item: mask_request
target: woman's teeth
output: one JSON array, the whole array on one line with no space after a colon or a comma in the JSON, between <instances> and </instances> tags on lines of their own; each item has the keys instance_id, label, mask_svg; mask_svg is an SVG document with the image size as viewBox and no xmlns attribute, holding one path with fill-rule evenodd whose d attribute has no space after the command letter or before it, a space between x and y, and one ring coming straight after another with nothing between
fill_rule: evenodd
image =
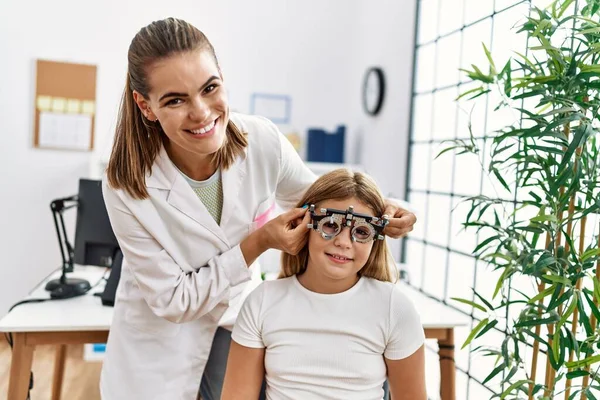
<instances>
[{"instance_id":1,"label":"woman's teeth","mask_svg":"<svg viewBox=\"0 0 600 400\"><path fill-rule=\"evenodd\" d=\"M214 128L216 119L215 121L213 121L213 122L201 129L195 130L190 130L191 133L196 134L204 134L208 132Z\"/></svg>"}]
</instances>

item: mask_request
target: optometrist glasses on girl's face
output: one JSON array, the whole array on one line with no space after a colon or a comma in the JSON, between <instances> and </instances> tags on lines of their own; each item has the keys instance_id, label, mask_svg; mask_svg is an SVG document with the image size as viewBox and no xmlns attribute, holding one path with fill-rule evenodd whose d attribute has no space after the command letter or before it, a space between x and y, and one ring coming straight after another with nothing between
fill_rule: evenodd
<instances>
[{"instance_id":1,"label":"optometrist glasses on girl's face","mask_svg":"<svg viewBox=\"0 0 600 400\"><path fill-rule=\"evenodd\" d=\"M380 218L354 212L351 205L346 211L342 210L323 208L319 209L321 214L315 214L315 205L310 205L309 211L311 215L311 223L307 224L309 229L314 229L319 232L324 239L329 240L340 234L344 227L349 227L351 230L351 237L353 241L361 243L367 243L373 240L384 240L383 230L389 222L388 216L384 216Z\"/></svg>"}]
</instances>

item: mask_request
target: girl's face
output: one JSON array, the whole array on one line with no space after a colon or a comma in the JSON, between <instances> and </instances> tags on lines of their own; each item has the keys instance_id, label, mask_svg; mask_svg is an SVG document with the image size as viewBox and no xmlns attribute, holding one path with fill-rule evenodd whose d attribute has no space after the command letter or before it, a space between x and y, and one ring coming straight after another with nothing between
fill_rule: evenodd
<instances>
[{"instance_id":1,"label":"girl's face","mask_svg":"<svg viewBox=\"0 0 600 400\"><path fill-rule=\"evenodd\" d=\"M311 230L308 241L308 249L309 253L307 266L307 270L311 269L311 273L317 274L328 280L353 282L356 278L357 274L365 265L371 252L374 242L362 243L352 241L350 227L344 227L338 235L331 239L327 240L322 237L320 233L315 230ZM326 200L317 205L316 210L323 208L331 208L341 210L345 210L352 206L355 212L368 215L375 216L374 210L357 199L353 197L345 200Z\"/></svg>"},{"instance_id":2,"label":"girl's face","mask_svg":"<svg viewBox=\"0 0 600 400\"><path fill-rule=\"evenodd\" d=\"M209 51L200 50L178 53L153 63L147 69L149 85L151 89L147 99L134 91L134 99L146 117L151 120L157 119L169 140L168 149L172 156L182 161L195 162L214 153L222 146L229 118L227 97L220 71Z\"/></svg>"}]
</instances>

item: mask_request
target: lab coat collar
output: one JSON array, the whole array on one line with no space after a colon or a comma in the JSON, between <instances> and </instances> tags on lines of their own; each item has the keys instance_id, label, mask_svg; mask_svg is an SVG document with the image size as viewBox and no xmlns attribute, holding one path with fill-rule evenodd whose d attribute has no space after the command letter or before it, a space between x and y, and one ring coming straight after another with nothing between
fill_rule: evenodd
<instances>
[{"instance_id":1,"label":"lab coat collar","mask_svg":"<svg viewBox=\"0 0 600 400\"><path fill-rule=\"evenodd\" d=\"M147 188L151 188L167 190L171 190L174 182L177 175L180 175L170 159L163 145L161 147L157 155L150 174L146 176L146 184Z\"/></svg>"},{"instance_id":2,"label":"lab coat collar","mask_svg":"<svg viewBox=\"0 0 600 400\"><path fill-rule=\"evenodd\" d=\"M170 191L167 198L168 203L209 230L228 245L228 241L222 229L221 229L233 214L241 185L246 174L246 166L245 157L238 157L229 169L222 171L223 203L220 227L216 223L204 205L199 199L189 184L171 161L163 145L153 166L151 175L146 177L146 187Z\"/></svg>"}]
</instances>

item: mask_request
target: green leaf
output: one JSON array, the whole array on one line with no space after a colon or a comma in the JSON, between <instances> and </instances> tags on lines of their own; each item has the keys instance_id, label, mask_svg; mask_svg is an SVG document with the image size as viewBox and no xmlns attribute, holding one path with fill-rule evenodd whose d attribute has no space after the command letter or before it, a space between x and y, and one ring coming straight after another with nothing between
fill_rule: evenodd
<instances>
[{"instance_id":1,"label":"green leaf","mask_svg":"<svg viewBox=\"0 0 600 400\"><path fill-rule=\"evenodd\" d=\"M566 0L563 4L558 13L557 18L561 18L564 13L568 7L572 4L574 0Z\"/></svg>"},{"instance_id":2,"label":"green leaf","mask_svg":"<svg viewBox=\"0 0 600 400\"><path fill-rule=\"evenodd\" d=\"M543 114L540 114L540 117L545 117L552 116L558 114L567 114L576 112L576 110L572 107L560 107Z\"/></svg>"},{"instance_id":3,"label":"green leaf","mask_svg":"<svg viewBox=\"0 0 600 400\"><path fill-rule=\"evenodd\" d=\"M458 145L456 146L452 146L444 149L437 154L434 159L435 160L445 153L447 153L446 152L462 147Z\"/></svg>"},{"instance_id":4,"label":"green leaf","mask_svg":"<svg viewBox=\"0 0 600 400\"><path fill-rule=\"evenodd\" d=\"M477 253L480 249L484 248L485 246L491 242L500 238L499 234L494 236L490 237L485 240L478 245L476 247L473 251L473 253Z\"/></svg>"},{"instance_id":5,"label":"green leaf","mask_svg":"<svg viewBox=\"0 0 600 400\"><path fill-rule=\"evenodd\" d=\"M572 289L566 290L568 291L564 291L564 285L559 285L553 295L547 308L547 311L552 311L559 308L571 298L572 294Z\"/></svg>"},{"instance_id":6,"label":"green leaf","mask_svg":"<svg viewBox=\"0 0 600 400\"><path fill-rule=\"evenodd\" d=\"M513 260L512 258L506 255L501 253L495 252L496 253L492 253L484 255L479 258L483 259L494 258L498 258L505 261L510 262L514 261Z\"/></svg>"},{"instance_id":7,"label":"green leaf","mask_svg":"<svg viewBox=\"0 0 600 400\"><path fill-rule=\"evenodd\" d=\"M562 118L555 118L552 123L548 124L544 129L542 133L545 135L553 133L558 127L562 128L566 125L572 122L579 121L585 119L585 115L577 112L575 113L569 113L566 117Z\"/></svg>"},{"instance_id":8,"label":"green leaf","mask_svg":"<svg viewBox=\"0 0 600 400\"><path fill-rule=\"evenodd\" d=\"M518 230L527 232L538 233L542 233L544 232L543 229L533 226L527 226L523 227L515 227L515 230Z\"/></svg>"},{"instance_id":9,"label":"green leaf","mask_svg":"<svg viewBox=\"0 0 600 400\"><path fill-rule=\"evenodd\" d=\"M547 146L533 145L532 145L528 147L532 150L537 150L546 153L550 153L555 154L561 156L565 153L562 149L555 147Z\"/></svg>"},{"instance_id":10,"label":"green leaf","mask_svg":"<svg viewBox=\"0 0 600 400\"><path fill-rule=\"evenodd\" d=\"M493 320L484 327L476 336L476 338L478 338L482 336L491 329L497 325L498 321L499 320Z\"/></svg>"},{"instance_id":11,"label":"green leaf","mask_svg":"<svg viewBox=\"0 0 600 400\"><path fill-rule=\"evenodd\" d=\"M494 168L492 171L498 180L507 191L511 192L511 191L504 179L501 175L498 170Z\"/></svg>"},{"instance_id":12,"label":"green leaf","mask_svg":"<svg viewBox=\"0 0 600 400\"><path fill-rule=\"evenodd\" d=\"M558 169L560 171L564 169L568 164L570 160L572 155L575 151L582 143L585 139L591 132L590 126L586 124L578 127L572 141L569 146Z\"/></svg>"},{"instance_id":13,"label":"green leaf","mask_svg":"<svg viewBox=\"0 0 600 400\"><path fill-rule=\"evenodd\" d=\"M546 89L538 89L536 90L532 90L524 92L518 95L512 97L513 100L518 100L536 96L544 95L547 91Z\"/></svg>"},{"instance_id":14,"label":"green leaf","mask_svg":"<svg viewBox=\"0 0 600 400\"><path fill-rule=\"evenodd\" d=\"M534 234L531 241L531 247L536 248L537 246L538 240L540 236L540 233L534 233Z\"/></svg>"},{"instance_id":15,"label":"green leaf","mask_svg":"<svg viewBox=\"0 0 600 400\"><path fill-rule=\"evenodd\" d=\"M480 310L484 312L487 312L487 310L482 306L472 301L466 299L453 297L451 299L471 306Z\"/></svg>"},{"instance_id":16,"label":"green leaf","mask_svg":"<svg viewBox=\"0 0 600 400\"><path fill-rule=\"evenodd\" d=\"M498 280L493 294L492 299L494 299L499 292L502 287L505 280L506 279L511 275L513 270L508 266L507 266L501 275Z\"/></svg>"},{"instance_id":17,"label":"green leaf","mask_svg":"<svg viewBox=\"0 0 600 400\"><path fill-rule=\"evenodd\" d=\"M558 361L554 354L553 348L548 348L547 353L547 357L553 369L557 371L561 368L561 366ZM550 344L551 345L555 343L553 340Z\"/></svg>"},{"instance_id":18,"label":"green leaf","mask_svg":"<svg viewBox=\"0 0 600 400\"><path fill-rule=\"evenodd\" d=\"M553 293L556 287L557 286L553 285L539 293L528 301L529 304L533 304L542 299Z\"/></svg>"},{"instance_id":19,"label":"green leaf","mask_svg":"<svg viewBox=\"0 0 600 400\"><path fill-rule=\"evenodd\" d=\"M575 370L568 372L566 376L568 379L572 379L580 377L582 377L590 375L588 371L584 370Z\"/></svg>"},{"instance_id":20,"label":"green leaf","mask_svg":"<svg viewBox=\"0 0 600 400\"><path fill-rule=\"evenodd\" d=\"M501 352L502 356L506 362L507 361L511 359L510 358L508 348L508 343L510 339L510 336L506 336L503 341L501 347Z\"/></svg>"},{"instance_id":21,"label":"green leaf","mask_svg":"<svg viewBox=\"0 0 600 400\"><path fill-rule=\"evenodd\" d=\"M485 318L485 319L479 322L477 326L473 329L463 344L461 348L461 350L468 346L475 336L488 322L488 318Z\"/></svg>"},{"instance_id":22,"label":"green leaf","mask_svg":"<svg viewBox=\"0 0 600 400\"><path fill-rule=\"evenodd\" d=\"M594 33L600 33L600 27L598 27L594 28L584 29L578 32L578 33L582 35Z\"/></svg>"},{"instance_id":23,"label":"green leaf","mask_svg":"<svg viewBox=\"0 0 600 400\"><path fill-rule=\"evenodd\" d=\"M482 42L485 54L489 62L490 66L490 75L496 75L497 73L496 69L495 64L489 51L484 42Z\"/></svg>"},{"instance_id":24,"label":"green leaf","mask_svg":"<svg viewBox=\"0 0 600 400\"><path fill-rule=\"evenodd\" d=\"M593 394L592 389L588 387L589 388L586 388L585 392L587 396L590 400L598 400L596 396ZM596 386L595 390L599 390L598 386L597 388Z\"/></svg>"},{"instance_id":25,"label":"green leaf","mask_svg":"<svg viewBox=\"0 0 600 400\"><path fill-rule=\"evenodd\" d=\"M530 219L531 222L549 222L547 221L554 222L558 222L557 216L549 214L551 215L539 215Z\"/></svg>"},{"instance_id":26,"label":"green leaf","mask_svg":"<svg viewBox=\"0 0 600 400\"><path fill-rule=\"evenodd\" d=\"M549 318L536 319L528 320L520 322L514 324L514 327L518 328L521 327L528 327L542 325L551 324L557 322L558 318L556 317L547 317Z\"/></svg>"},{"instance_id":27,"label":"green leaf","mask_svg":"<svg viewBox=\"0 0 600 400\"><path fill-rule=\"evenodd\" d=\"M547 347L548 346L548 342L538 335L537 336L533 330L524 330L523 329L522 334L525 335L529 336L542 345Z\"/></svg>"},{"instance_id":28,"label":"green leaf","mask_svg":"<svg viewBox=\"0 0 600 400\"><path fill-rule=\"evenodd\" d=\"M597 305L595 304L594 303L592 299L588 293L584 291L583 293L585 298L589 305L592 312L596 318L596 321L600 321L600 310L599 310Z\"/></svg>"},{"instance_id":29,"label":"green leaf","mask_svg":"<svg viewBox=\"0 0 600 400\"><path fill-rule=\"evenodd\" d=\"M578 300L578 296L572 296L571 302L570 303L567 309L562 316L557 325L556 330L559 331L562 326L568 319L574 311L577 306Z\"/></svg>"},{"instance_id":30,"label":"green leaf","mask_svg":"<svg viewBox=\"0 0 600 400\"><path fill-rule=\"evenodd\" d=\"M584 304L581 297L585 297L581 292L577 292L578 301L577 306L579 317L580 324L585 328L586 334L588 337L593 335L594 330L591 325L590 318L589 318L585 309Z\"/></svg>"},{"instance_id":31,"label":"green leaf","mask_svg":"<svg viewBox=\"0 0 600 400\"><path fill-rule=\"evenodd\" d=\"M573 351L575 355L580 353L580 348L579 343L575 335L571 330L567 329L566 329L562 332L566 333L565 342L565 348L569 349L569 351Z\"/></svg>"},{"instance_id":32,"label":"green leaf","mask_svg":"<svg viewBox=\"0 0 600 400\"><path fill-rule=\"evenodd\" d=\"M492 379L506 368L506 364L503 362L495 368L494 369L484 380L482 383L484 385Z\"/></svg>"},{"instance_id":33,"label":"green leaf","mask_svg":"<svg viewBox=\"0 0 600 400\"><path fill-rule=\"evenodd\" d=\"M529 66L532 72L537 72L539 68L524 55L518 52L514 52L527 64L525 65Z\"/></svg>"},{"instance_id":34,"label":"green leaf","mask_svg":"<svg viewBox=\"0 0 600 400\"><path fill-rule=\"evenodd\" d=\"M561 338L562 336L561 331L562 330L557 328L553 336L552 347L552 353L554 357L553 357L557 364L559 365L563 363L563 360L561 360L561 351L564 347L562 344Z\"/></svg>"},{"instance_id":35,"label":"green leaf","mask_svg":"<svg viewBox=\"0 0 600 400\"><path fill-rule=\"evenodd\" d=\"M519 369L519 367L515 365L503 379L502 381L506 383L509 383L514 375L516 374Z\"/></svg>"},{"instance_id":36,"label":"green leaf","mask_svg":"<svg viewBox=\"0 0 600 400\"><path fill-rule=\"evenodd\" d=\"M467 91L460 94L454 101L459 100L464 97L470 94L478 92L485 91L485 89L483 86L479 86L479 87L471 89Z\"/></svg>"},{"instance_id":37,"label":"green leaf","mask_svg":"<svg viewBox=\"0 0 600 400\"><path fill-rule=\"evenodd\" d=\"M571 168L566 168L559 174L558 179L556 179L551 185L550 190L552 193L556 193L559 189L561 187L572 177L573 173Z\"/></svg>"},{"instance_id":38,"label":"green leaf","mask_svg":"<svg viewBox=\"0 0 600 400\"><path fill-rule=\"evenodd\" d=\"M600 255L600 249L598 248L593 248L584 252L581 256L581 261L584 262L593 257L596 257Z\"/></svg>"},{"instance_id":39,"label":"green leaf","mask_svg":"<svg viewBox=\"0 0 600 400\"><path fill-rule=\"evenodd\" d=\"M580 360L578 360L570 362L566 362L565 365L568 368L577 368L586 367L590 366L595 363L600 362L600 354L599 354Z\"/></svg>"},{"instance_id":40,"label":"green leaf","mask_svg":"<svg viewBox=\"0 0 600 400\"><path fill-rule=\"evenodd\" d=\"M536 270L540 271L549 266L557 263L556 259L552 254L548 253L544 253L538 260L536 263Z\"/></svg>"},{"instance_id":41,"label":"green leaf","mask_svg":"<svg viewBox=\"0 0 600 400\"><path fill-rule=\"evenodd\" d=\"M594 277L592 279L593 283L594 297L596 302L599 303L600 303L600 283L598 279Z\"/></svg>"},{"instance_id":42,"label":"green leaf","mask_svg":"<svg viewBox=\"0 0 600 400\"><path fill-rule=\"evenodd\" d=\"M493 309L493 306L484 298L478 294L475 290L476 289L472 289L474 294L484 303L489 310Z\"/></svg>"},{"instance_id":43,"label":"green leaf","mask_svg":"<svg viewBox=\"0 0 600 400\"><path fill-rule=\"evenodd\" d=\"M512 78L511 74L512 72L511 63L511 59L509 58L507 62L503 68L500 74L504 76L504 92L507 97L511 97L512 85Z\"/></svg>"},{"instance_id":44,"label":"green leaf","mask_svg":"<svg viewBox=\"0 0 600 400\"><path fill-rule=\"evenodd\" d=\"M536 194L532 191L530 191L529 194L531 196L537 201L535 202L541 203L542 199Z\"/></svg>"},{"instance_id":45,"label":"green leaf","mask_svg":"<svg viewBox=\"0 0 600 400\"><path fill-rule=\"evenodd\" d=\"M531 383L531 381L529 380L524 379L518 381L514 383L510 386L500 395L500 399L502 400L504 399L516 389L526 384Z\"/></svg>"},{"instance_id":46,"label":"green leaf","mask_svg":"<svg viewBox=\"0 0 600 400\"><path fill-rule=\"evenodd\" d=\"M570 286L572 285L570 280L564 277L556 275L550 275L546 274L541 277L542 279L555 283L564 284L562 285Z\"/></svg>"}]
</instances>

